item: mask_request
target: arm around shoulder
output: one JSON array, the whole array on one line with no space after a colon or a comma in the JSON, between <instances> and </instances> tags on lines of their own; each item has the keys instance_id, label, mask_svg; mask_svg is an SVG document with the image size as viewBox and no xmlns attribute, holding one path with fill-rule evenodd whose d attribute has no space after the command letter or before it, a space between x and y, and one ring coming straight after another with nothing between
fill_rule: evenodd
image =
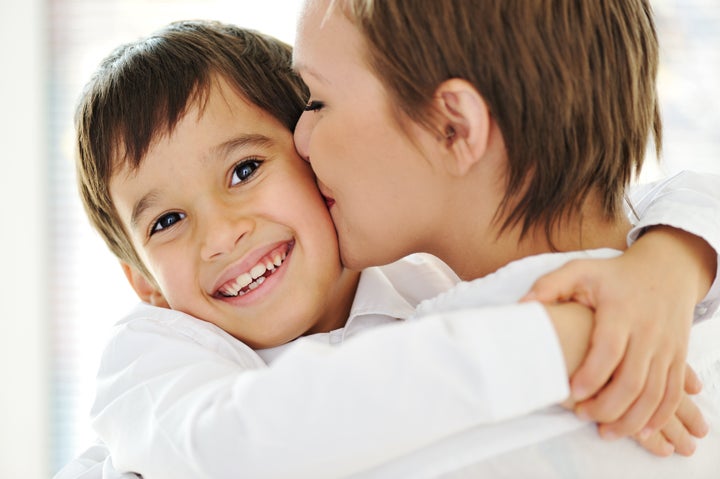
<instances>
[{"instance_id":1,"label":"arm around shoulder","mask_svg":"<svg viewBox=\"0 0 720 479\"><path fill-rule=\"evenodd\" d=\"M514 313L504 307L490 308L501 321L474 321L456 317L400 323L367 331L338 348L304 340L293 345L267 368L243 343L238 351L225 350L229 336L213 326L165 309L174 320L157 321L143 317L123 324L106 350L98 380L98 395L92 414L95 429L109 448L117 471L135 471L152 478L239 477L335 477L356 473L478 424L491 422L559 402L567 396L567 380L564 374L546 394L526 394L513 402L498 400L495 390L498 384L523 385L529 369L519 365L523 372L501 382L488 375L509 350L536 349L535 357L527 362L541 374L549 368L565 370L560 353L557 359L537 344L546 337L555 342L555 332L538 304L513 305ZM378 423L383 425L384 433L378 436ZM209 331L218 337L203 339Z\"/></svg>"}]
</instances>

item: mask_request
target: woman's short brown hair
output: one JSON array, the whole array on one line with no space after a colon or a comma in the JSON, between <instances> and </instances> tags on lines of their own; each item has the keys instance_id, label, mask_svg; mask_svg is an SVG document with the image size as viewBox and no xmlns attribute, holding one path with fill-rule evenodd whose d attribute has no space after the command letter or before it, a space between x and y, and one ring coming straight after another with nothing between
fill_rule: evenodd
<instances>
[{"instance_id":1,"label":"woman's short brown hair","mask_svg":"<svg viewBox=\"0 0 720 479\"><path fill-rule=\"evenodd\" d=\"M221 75L249 101L268 112L292 131L301 113L308 94L304 85L291 68L291 48L281 41L254 31L212 21L184 21L173 23L144 39L120 46L103 61L85 88L76 113L77 173L81 198L91 222L118 258L140 269L148 278L152 279L133 247L110 197L109 185L112 175L122 168L137 169L155 138L172 131L193 101L203 102L216 76Z\"/></svg>"},{"instance_id":2,"label":"woman's short brown hair","mask_svg":"<svg viewBox=\"0 0 720 479\"><path fill-rule=\"evenodd\" d=\"M334 2L360 31L367 46L367 62L386 87L397 110L409 118L425 118L422 122L431 127L431 100L438 86L449 78L462 78L471 82L485 100L502 133L509 158L506 194L499 214L506 227L520 222L524 232L537 225L543 226L548 236L556 223L581 205L591 190L599 192L604 213L611 218L621 210L624 189L634 174L640 171L651 132L658 154L662 138L656 86L659 51L650 5L647 0L338 0Z\"/></svg>"}]
</instances>

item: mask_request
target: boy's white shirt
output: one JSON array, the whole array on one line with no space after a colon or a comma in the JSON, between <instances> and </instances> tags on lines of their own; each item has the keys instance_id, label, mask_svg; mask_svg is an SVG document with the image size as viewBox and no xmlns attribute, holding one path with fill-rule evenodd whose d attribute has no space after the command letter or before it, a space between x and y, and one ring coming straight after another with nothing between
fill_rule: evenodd
<instances>
[{"instance_id":1,"label":"boy's white shirt","mask_svg":"<svg viewBox=\"0 0 720 479\"><path fill-rule=\"evenodd\" d=\"M505 306L483 310L481 319L469 313L448 323L441 318L398 325L393 316L414 311L400 296L388 297L386 278L378 268L363 273L364 292L353 311L346 333L353 336L340 348L329 344L337 334L329 333L293 341L267 368L261 356L215 326L174 311L142 305L118 325L103 359L98 379L98 392L92 414L94 428L113 453L113 463L118 470L140 471L146 478L251 477L333 478L359 471L428 445L437 439L462 431L467 425L501 421L559 402L569 395L564 364L553 328L539 304ZM499 367L504 351L524 351L516 360ZM376 313L374 294L384 294L384 312ZM362 330L389 322L381 334L364 334ZM529 373L533 380L512 381Z\"/></svg>"},{"instance_id":2,"label":"boy's white shirt","mask_svg":"<svg viewBox=\"0 0 720 479\"><path fill-rule=\"evenodd\" d=\"M534 304L483 307L375 330L370 335L358 332L411 315L417 302L448 288L457 279L443 266L424 256L415 256L383 268L364 272L350 319L343 330L302 339L280 349L255 352L212 325L173 311L143 306L119 324L105 354L98 380L98 396L93 410L94 426L113 452L112 462L95 448L91 458L86 454L66 467L57 477L122 477L116 470L139 470L147 477L301 477L335 477L355 473L404 455L473 425L510 419L561 401L568 394L565 368L555 334L542 308ZM717 179L684 174L648 194L635 209L653 221L640 221L628 239L650 223L676 225L701 236L720 252L720 196ZM718 306L718 278L697 312L706 317ZM357 336L339 349L331 344ZM681 200L687 198L680 210L668 206ZM262 358L273 361L268 368Z\"/></svg>"}]
</instances>

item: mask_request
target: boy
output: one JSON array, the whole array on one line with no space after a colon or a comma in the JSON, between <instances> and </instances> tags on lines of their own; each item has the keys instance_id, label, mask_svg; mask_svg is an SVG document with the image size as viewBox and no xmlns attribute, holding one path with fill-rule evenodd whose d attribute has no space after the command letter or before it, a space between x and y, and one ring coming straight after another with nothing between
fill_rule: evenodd
<instances>
[{"instance_id":1,"label":"boy","mask_svg":"<svg viewBox=\"0 0 720 479\"><path fill-rule=\"evenodd\" d=\"M181 477L204 473L217 477L239 471L257 477L291 471L294 476L355 472L470 425L508 417L566 397L566 385L556 372L563 359L551 350L537 348L545 367L530 359L521 369L536 366L548 392L488 410L484 389L472 392L472 407L434 409L444 404L457 405L458 388L467 394L470 377L493 382L487 355L457 347L464 335L482 338L483 321L452 321L457 332L446 331L441 320L359 338L326 359L327 350L309 336L264 370L275 350L252 351L235 337L259 349L281 345L303 334L331 331L345 325L344 336L396 317L408 317L419 298L394 290L394 311L378 310L371 300L353 310L346 324L357 276L340 268L336 252L317 249L327 239L326 212L316 191L306 189L313 183L306 165L289 151L287 117L269 95L290 90L274 84L292 82L263 50L289 61L289 51L259 41L253 33L219 25L188 22L172 26L147 41L120 50L107 61L86 96L80 117L89 123L80 129L81 145L113 144L119 151L86 149L80 175L86 204L111 247L122 260L129 280L143 301L193 314L230 332L232 336L186 315L144 307L120 325L101 366L100 389L94 413L96 426L113 451L115 466L153 476ZM555 336L534 305L487 310L525 322L537 333L531 340L505 338L507 350L529 347ZM146 108L135 119L124 109L105 107L99 119L122 112L115 125L98 120L96 109L108 97ZM441 266L430 263L412 269L428 276L436 293L455 281ZM406 264L364 273L358 287L388 283ZM412 360L414 367L401 369L418 384L397 385L397 359ZM386 417L396 421L391 434L376 435L377 421ZM372 421L346 415L350 403L358 414L364 409L383 415ZM145 85L142 104L116 92L133 92L137 83ZM145 82L122 82L129 71L146 72ZM463 363L459 370L433 367L435 361ZM407 407L418 395L428 398L427 404ZM298 283L308 288L308 298L296 296ZM109 169L96 170L97 158L106 158ZM97 125L111 125L105 135L95 136ZM119 125L147 125L147 129L115 128ZM253 84L268 90L264 95L253 94ZM378 397L371 387L387 391L390 397ZM180 93L166 92L172 78ZM147 53L157 71L142 62ZM498 395L506 384L496 378ZM267 461L272 454L283 456L281 461ZM117 95L109 95L101 86L108 85ZM178 446L172 438L192 441ZM326 457L307 457L309 450ZM148 430L147 436L130 423Z\"/></svg>"}]
</instances>

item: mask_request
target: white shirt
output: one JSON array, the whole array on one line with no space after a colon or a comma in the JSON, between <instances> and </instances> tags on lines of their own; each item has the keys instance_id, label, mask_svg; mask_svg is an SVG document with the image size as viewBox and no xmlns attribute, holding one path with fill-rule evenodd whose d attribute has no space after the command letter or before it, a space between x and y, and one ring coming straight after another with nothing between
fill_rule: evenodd
<instances>
[{"instance_id":1,"label":"white shirt","mask_svg":"<svg viewBox=\"0 0 720 479\"><path fill-rule=\"evenodd\" d=\"M702 238L712 246L716 252L720 253L720 198L720 176L686 171L677 174L659 182L641 186L632 191L631 201L637 217L631 213L631 220L634 225L628 237L628 245L635 241L647 227L655 225L668 225L684 230ZM709 317L720 307L720 261L717 261L717 269L714 282L706 296L696 307L696 317L701 319Z\"/></svg>"},{"instance_id":2,"label":"white shirt","mask_svg":"<svg viewBox=\"0 0 720 479\"><path fill-rule=\"evenodd\" d=\"M478 426L415 451L411 454L355 476L359 478L479 478L595 478L625 477L653 479L689 477L701 479L720 478L720 319L713 319L693 326L689 360L704 384L704 391L695 398L710 426L710 434L700 441L693 457L674 456L662 459L654 457L630 439L613 442L600 439L594 424L581 421L557 405L499 424ZM620 252L609 250L595 250L586 252L548 254L529 257L512 263L485 278L461 284L436 298L424 302L417 308L420 315L441 310L462 310L481 304L487 305L500 304L520 298L536 278L576 257L609 257Z\"/></svg>"},{"instance_id":3,"label":"white shirt","mask_svg":"<svg viewBox=\"0 0 720 479\"><path fill-rule=\"evenodd\" d=\"M113 456L116 469L144 470L146 477L235 477L241 471L252 477L339 477L402 456L471 425L511 418L559 401L567 396L566 376L559 349L543 310L534 305L489 308L481 322L475 313L378 329L339 348L329 346L370 328L410 316L417 302L449 287L457 279L442 265L428 263L426 257L417 256L380 269L370 269L363 274L351 316L344 330L300 339L291 346L255 352L217 328L180 313L143 306L119 324L115 338L108 347L98 380L98 396L93 413L99 433L117 453ZM718 216L717 177L701 187L711 193L667 215L655 214L657 223L676 225L703 237L720 252L720 220ZM103 459L98 446L67 467L57 477L118 477L108 456ZM706 316L717 306L718 279L703 306ZM673 202L660 189L649 212ZM683 184L706 180L693 174L670 181ZM707 217L689 215L698 207L712 212ZM267 455L256 455L259 445L269 445ZM517 335L516 331L535 329L533 334ZM630 236L648 224L642 221Z\"/></svg>"},{"instance_id":4,"label":"white shirt","mask_svg":"<svg viewBox=\"0 0 720 479\"><path fill-rule=\"evenodd\" d=\"M531 304L493 307L456 317L402 323L390 318L387 313L412 313L413 309L399 293L388 295L388 281L382 270L374 268L363 274L364 287L371 293L384 293L387 310L379 312L362 297L377 299L376 295L360 296L353 307L347 333L355 333L340 349L329 344L332 333L296 340L267 367L259 355L217 327L175 311L141 305L118 325L103 357L98 378L98 393L92 412L94 428L113 453L113 463L118 471L138 471L146 478L253 477L333 478L359 471L422 447L474 424L502 421L563 400L568 394L566 371L554 331L541 305ZM517 359L500 366L508 351L524 351ZM426 270L434 264L428 261L407 271ZM374 327L372 333L360 332L368 320ZM533 380L511 381L529 372ZM377 328L379 321L396 323Z\"/></svg>"},{"instance_id":5,"label":"white shirt","mask_svg":"<svg viewBox=\"0 0 720 479\"><path fill-rule=\"evenodd\" d=\"M487 478L500 479L532 478L537 479L597 479L620 478L645 479L717 479L720 475L720 346L720 316L711 320L696 324L692 331L688 358L703 382L703 391L693 399L701 408L710 426L710 434L697 442L697 449L691 458L675 455L665 458L658 458L647 453L631 440L605 441L599 439L594 425L587 424L552 437L561 429L548 424L536 428L532 421L543 419L543 414L533 414L525 420L513 421L513 426L498 428L493 436L493 441L502 441L511 429L522 436L530 430L535 431L541 429L547 435L528 445L461 468L449 468L453 471L437 476L446 479ZM376 477L408 477L419 478L423 475L396 476L381 474L376 470ZM548 410L544 414L552 415L554 411ZM407 460L416 467L421 465Z\"/></svg>"}]
</instances>

